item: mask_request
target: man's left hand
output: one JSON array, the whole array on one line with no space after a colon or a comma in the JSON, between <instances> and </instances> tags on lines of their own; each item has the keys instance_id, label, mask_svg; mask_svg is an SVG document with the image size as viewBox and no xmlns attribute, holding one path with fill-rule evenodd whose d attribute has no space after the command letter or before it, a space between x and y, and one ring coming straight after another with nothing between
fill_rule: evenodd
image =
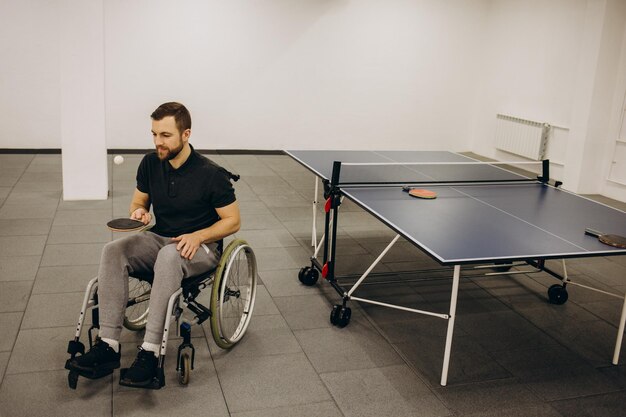
<instances>
[{"instance_id":1,"label":"man's left hand","mask_svg":"<svg viewBox=\"0 0 626 417\"><path fill-rule=\"evenodd\" d=\"M193 233L185 234L172 238L172 241L178 242L177 249L183 258L191 260L194 256L201 245L202 241L200 237Z\"/></svg>"}]
</instances>

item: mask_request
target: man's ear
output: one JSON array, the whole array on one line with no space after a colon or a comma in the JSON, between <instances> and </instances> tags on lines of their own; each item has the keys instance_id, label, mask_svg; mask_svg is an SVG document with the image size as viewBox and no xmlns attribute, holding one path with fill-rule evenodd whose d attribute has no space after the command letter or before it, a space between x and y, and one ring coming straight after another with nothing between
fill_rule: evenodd
<instances>
[{"instance_id":1,"label":"man's ear","mask_svg":"<svg viewBox=\"0 0 626 417\"><path fill-rule=\"evenodd\" d=\"M190 137L191 133L191 129L187 129L182 133L182 137L181 135L183 141L188 141Z\"/></svg>"}]
</instances>

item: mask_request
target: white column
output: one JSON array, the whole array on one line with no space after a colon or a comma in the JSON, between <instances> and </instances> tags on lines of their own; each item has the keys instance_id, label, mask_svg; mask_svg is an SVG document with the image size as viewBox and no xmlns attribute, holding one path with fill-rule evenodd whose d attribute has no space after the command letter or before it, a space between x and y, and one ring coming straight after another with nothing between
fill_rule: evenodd
<instances>
[{"instance_id":1,"label":"white column","mask_svg":"<svg viewBox=\"0 0 626 417\"><path fill-rule=\"evenodd\" d=\"M89 200L106 199L108 194L108 173L105 131L104 66L104 7L103 0L63 0L58 3L61 9L59 26L60 30L61 118L63 193L64 200Z\"/></svg>"}]
</instances>

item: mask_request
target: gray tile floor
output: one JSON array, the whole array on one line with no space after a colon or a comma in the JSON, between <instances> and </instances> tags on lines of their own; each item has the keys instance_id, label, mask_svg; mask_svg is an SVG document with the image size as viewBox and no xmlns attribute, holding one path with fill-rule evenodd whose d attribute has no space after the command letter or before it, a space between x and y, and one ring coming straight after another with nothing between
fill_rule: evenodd
<instances>
[{"instance_id":1,"label":"gray tile floor","mask_svg":"<svg viewBox=\"0 0 626 417\"><path fill-rule=\"evenodd\" d=\"M236 187L244 222L238 235L248 240L257 253L261 281L253 320L244 340L230 351L222 351L212 341L207 325L192 330L198 358L189 386L178 386L174 368L176 342L170 343L165 388L159 391L132 390L117 385L118 372L99 381L80 380L76 392L67 388L65 365L67 341L72 337L86 282L96 274L101 248L109 240L121 237L103 227L107 219L126 215L140 155L126 155L124 165L110 165L111 197L105 201L62 201L61 155L0 155L0 416L127 416L132 415L247 416L617 416L626 414L626 365L610 365L621 304L620 300L572 286L568 303L559 307L546 303L546 288L556 281L544 274L485 278L469 270L462 281L448 387L439 386L446 323L442 320L368 305L354 305L351 325L341 330L329 324L329 311L339 297L326 285L304 287L295 279L299 268L307 264L310 253L310 203L314 183L312 175L284 155L214 155L210 157L243 177ZM445 312L449 305L450 270L436 271L437 265L406 242L399 242L375 270L393 273L419 268L428 270L419 282L409 282L404 274L392 283L362 287L359 295L415 307ZM338 272L362 272L394 234L348 201L343 205L338 251L341 262ZM578 281L622 294L626 292L626 257L568 261L569 274ZM124 331L122 366L131 362L142 335ZM625 204L602 199L623 209Z\"/></svg>"}]
</instances>

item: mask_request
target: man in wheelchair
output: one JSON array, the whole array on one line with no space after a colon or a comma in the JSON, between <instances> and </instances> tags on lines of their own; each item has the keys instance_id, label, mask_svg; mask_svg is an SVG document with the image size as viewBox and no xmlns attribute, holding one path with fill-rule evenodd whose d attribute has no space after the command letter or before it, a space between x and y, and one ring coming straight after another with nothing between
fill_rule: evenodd
<instances>
[{"instance_id":1,"label":"man in wheelchair","mask_svg":"<svg viewBox=\"0 0 626 417\"><path fill-rule=\"evenodd\" d=\"M148 225L152 219L149 211L152 205L156 224L148 231L136 234L108 243L103 250L98 274L99 336L90 350L84 354L73 357L68 363L68 369L97 378L107 375L120 366L120 338L129 291L129 276L153 275L149 306L149 312L144 341L132 366L123 373L120 384L137 387L148 387L156 376L158 364L158 354L163 336L164 323L167 318L168 299L179 289L184 278L197 275L215 268L220 258L221 240L239 230L240 224L239 208L231 182L231 174L194 150L189 143L191 132L191 117L187 109L181 103L169 102L161 105L151 114L153 139L156 150L143 157L137 172L137 184L130 207L130 217Z\"/></svg>"}]
</instances>

